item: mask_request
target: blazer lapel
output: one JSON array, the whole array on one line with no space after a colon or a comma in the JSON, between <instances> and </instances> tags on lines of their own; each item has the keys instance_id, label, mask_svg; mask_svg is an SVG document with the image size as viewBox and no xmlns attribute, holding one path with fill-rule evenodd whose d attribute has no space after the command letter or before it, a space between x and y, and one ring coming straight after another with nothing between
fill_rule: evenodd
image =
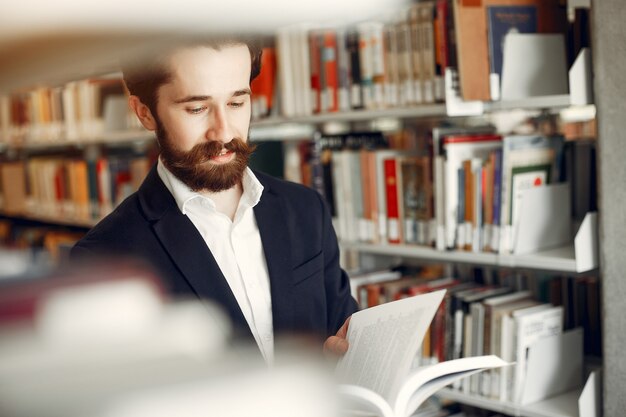
<instances>
[{"instance_id":1,"label":"blazer lapel","mask_svg":"<svg viewBox=\"0 0 626 417\"><path fill-rule=\"evenodd\" d=\"M217 300L219 305L224 308L238 330L246 329L251 338L250 330L232 291L204 240L191 221L181 213L172 196L160 179L154 166L138 192L141 203L148 218L152 223L153 230L172 260L199 297L205 299Z\"/></svg>"},{"instance_id":2,"label":"blazer lapel","mask_svg":"<svg viewBox=\"0 0 626 417\"><path fill-rule=\"evenodd\" d=\"M261 199L254 209L255 215L259 229L269 273L270 280L274 333L293 329L294 325L293 320L294 313L292 295L293 290L292 265L289 234L286 226L287 212L284 202L281 197L273 193L264 182L264 189Z\"/></svg>"}]
</instances>

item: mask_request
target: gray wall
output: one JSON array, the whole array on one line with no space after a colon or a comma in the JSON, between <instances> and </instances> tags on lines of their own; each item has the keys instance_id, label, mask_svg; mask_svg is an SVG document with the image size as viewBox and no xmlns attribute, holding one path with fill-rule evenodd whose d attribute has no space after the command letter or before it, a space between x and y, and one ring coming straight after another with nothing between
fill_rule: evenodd
<instances>
[{"instance_id":1,"label":"gray wall","mask_svg":"<svg viewBox=\"0 0 626 417\"><path fill-rule=\"evenodd\" d=\"M623 416L626 409L626 27L626 2L622 0L594 0L592 4L592 26L595 98L598 114L599 140L598 144L600 236L600 257L603 288L602 299L603 312L604 362L604 416Z\"/></svg>"}]
</instances>

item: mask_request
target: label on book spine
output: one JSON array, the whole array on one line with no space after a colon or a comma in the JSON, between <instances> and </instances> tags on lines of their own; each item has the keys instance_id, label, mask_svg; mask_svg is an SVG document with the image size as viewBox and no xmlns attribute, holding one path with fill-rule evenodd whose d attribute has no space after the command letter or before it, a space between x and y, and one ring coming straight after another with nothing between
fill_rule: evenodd
<instances>
[{"instance_id":1,"label":"label on book spine","mask_svg":"<svg viewBox=\"0 0 626 417\"><path fill-rule=\"evenodd\" d=\"M435 99L434 94L434 84L433 80L425 80L424 83L424 102L428 103L432 103Z\"/></svg>"},{"instance_id":2,"label":"label on book spine","mask_svg":"<svg viewBox=\"0 0 626 417\"><path fill-rule=\"evenodd\" d=\"M415 231L416 229L416 225L414 220L412 219L405 219L405 243L409 244L413 243L417 243L417 239Z\"/></svg>"},{"instance_id":3,"label":"label on book spine","mask_svg":"<svg viewBox=\"0 0 626 417\"><path fill-rule=\"evenodd\" d=\"M402 87L400 96L401 100L401 104L405 105L406 104L414 104L415 102L414 88L411 81L409 80L408 80L404 82Z\"/></svg>"},{"instance_id":4,"label":"label on book spine","mask_svg":"<svg viewBox=\"0 0 626 417\"><path fill-rule=\"evenodd\" d=\"M436 76L435 79L435 100L438 101L444 101L445 99L445 81L444 77L440 76Z\"/></svg>"},{"instance_id":5,"label":"label on book spine","mask_svg":"<svg viewBox=\"0 0 626 417\"><path fill-rule=\"evenodd\" d=\"M368 241L368 223L366 219L362 218L360 218L359 220L358 218L359 236L359 241L366 242Z\"/></svg>"},{"instance_id":6,"label":"label on book spine","mask_svg":"<svg viewBox=\"0 0 626 417\"><path fill-rule=\"evenodd\" d=\"M389 219L388 224L388 241L391 243L399 243L400 239L400 224L398 219Z\"/></svg>"},{"instance_id":7,"label":"label on book spine","mask_svg":"<svg viewBox=\"0 0 626 417\"><path fill-rule=\"evenodd\" d=\"M419 104L424 102L424 98L422 88L422 83L420 80L416 80L413 85L414 97L414 101Z\"/></svg>"},{"instance_id":8,"label":"label on book spine","mask_svg":"<svg viewBox=\"0 0 626 417\"><path fill-rule=\"evenodd\" d=\"M373 87L374 98L374 106L377 107L381 107L383 106L385 102L384 97L384 90L383 85L379 83L375 83Z\"/></svg>"},{"instance_id":9,"label":"label on book spine","mask_svg":"<svg viewBox=\"0 0 626 417\"><path fill-rule=\"evenodd\" d=\"M386 215L383 214L379 215L379 217L378 226L379 224L379 230L380 241L384 243L387 239L387 220Z\"/></svg>"},{"instance_id":10,"label":"label on book spine","mask_svg":"<svg viewBox=\"0 0 626 417\"><path fill-rule=\"evenodd\" d=\"M350 90L350 99L352 107L355 108L361 107L363 105L362 103L361 96L362 94L360 85L352 85L351 89Z\"/></svg>"}]
</instances>

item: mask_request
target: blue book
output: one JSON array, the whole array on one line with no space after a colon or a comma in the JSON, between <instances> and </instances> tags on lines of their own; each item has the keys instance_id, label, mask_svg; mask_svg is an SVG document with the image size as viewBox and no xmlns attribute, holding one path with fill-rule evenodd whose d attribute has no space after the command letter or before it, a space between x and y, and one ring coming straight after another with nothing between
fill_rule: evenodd
<instances>
[{"instance_id":1,"label":"blue book","mask_svg":"<svg viewBox=\"0 0 626 417\"><path fill-rule=\"evenodd\" d=\"M494 151L496 156L495 158L494 171L494 187L493 194L494 192L493 203L493 225L499 225L500 223L501 195L502 166L502 149L498 149Z\"/></svg>"},{"instance_id":2,"label":"blue book","mask_svg":"<svg viewBox=\"0 0 626 417\"><path fill-rule=\"evenodd\" d=\"M537 11L535 6L487 6L488 33L489 49L490 74L498 74L501 80L503 63L503 49L505 36L509 33L537 33Z\"/></svg>"}]
</instances>

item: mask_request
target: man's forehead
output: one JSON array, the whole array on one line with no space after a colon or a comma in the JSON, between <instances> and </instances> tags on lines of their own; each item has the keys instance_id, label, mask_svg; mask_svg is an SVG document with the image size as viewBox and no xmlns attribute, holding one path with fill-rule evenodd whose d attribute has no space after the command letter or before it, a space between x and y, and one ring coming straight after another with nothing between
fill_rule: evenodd
<instances>
[{"instance_id":1,"label":"man's forehead","mask_svg":"<svg viewBox=\"0 0 626 417\"><path fill-rule=\"evenodd\" d=\"M210 95L211 91L190 91L202 89L233 91L248 87L251 69L251 58L247 45L241 44L224 46L218 49L212 47L202 46L183 48L177 50L168 58L168 64L170 75L170 84L177 89L189 90L184 93L201 93Z\"/></svg>"}]
</instances>

